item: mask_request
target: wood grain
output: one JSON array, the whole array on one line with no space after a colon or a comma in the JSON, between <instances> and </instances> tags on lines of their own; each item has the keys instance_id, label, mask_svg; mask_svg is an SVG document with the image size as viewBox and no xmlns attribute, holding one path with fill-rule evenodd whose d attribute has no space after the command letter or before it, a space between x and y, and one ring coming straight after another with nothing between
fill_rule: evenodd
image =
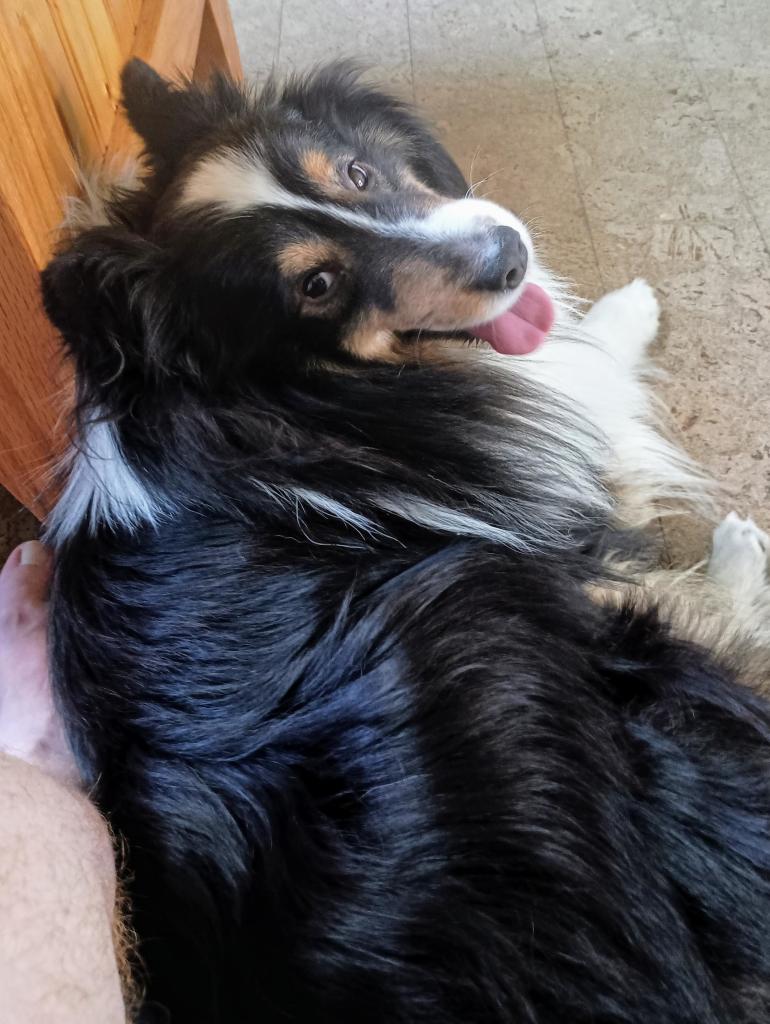
<instances>
[{"instance_id":1,"label":"wood grain","mask_svg":"<svg viewBox=\"0 0 770 1024\"><path fill-rule=\"evenodd\" d=\"M40 305L37 267L31 253L24 250L20 228L6 203L0 198L0 332L3 356L0 367L0 479L19 501L40 516L45 510L41 495L47 481L46 471L52 454L52 439L55 435L61 399L57 395L65 378L59 376L56 369L61 365L58 340Z\"/></svg>"},{"instance_id":2,"label":"wood grain","mask_svg":"<svg viewBox=\"0 0 770 1024\"><path fill-rule=\"evenodd\" d=\"M66 406L66 397L56 397L68 379L60 370L59 343L40 306L38 276L53 251L66 197L77 191L77 166L95 167L116 157L136 154L139 148L119 107L119 78L122 65L130 55L140 56L168 77L188 76L220 66L239 76L242 68L226 0L0 0L0 482L38 515L43 511L39 497L46 483L47 465L62 439L60 408Z\"/></svg>"},{"instance_id":3,"label":"wood grain","mask_svg":"<svg viewBox=\"0 0 770 1024\"><path fill-rule=\"evenodd\" d=\"M196 62L205 0L144 0L141 17L132 46L131 55L139 57L163 74L170 78L192 77ZM117 108L111 133L102 158L107 161L115 157L138 156L142 146L131 129L122 111Z\"/></svg>"},{"instance_id":4,"label":"wood grain","mask_svg":"<svg viewBox=\"0 0 770 1024\"><path fill-rule=\"evenodd\" d=\"M205 81L215 69L227 70L232 77L239 79L243 78L243 69L241 63L240 54L227 0L206 0L203 14L198 51L193 76L197 81Z\"/></svg>"}]
</instances>

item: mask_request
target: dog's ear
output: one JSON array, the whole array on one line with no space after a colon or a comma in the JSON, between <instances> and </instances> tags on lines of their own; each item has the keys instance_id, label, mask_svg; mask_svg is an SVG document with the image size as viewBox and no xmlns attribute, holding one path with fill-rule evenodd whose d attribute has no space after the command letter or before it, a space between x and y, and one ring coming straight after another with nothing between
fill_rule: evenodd
<instances>
[{"instance_id":1,"label":"dog's ear","mask_svg":"<svg viewBox=\"0 0 770 1024\"><path fill-rule=\"evenodd\" d=\"M42 296L47 315L63 336L66 348L75 361L80 397L117 413L130 399L129 390L136 387L136 382L162 371L168 356L166 322L170 317L171 289L160 281L163 265L162 252L150 242L122 227L104 225L82 232L52 259L41 275Z\"/></svg>"},{"instance_id":2,"label":"dog's ear","mask_svg":"<svg viewBox=\"0 0 770 1024\"><path fill-rule=\"evenodd\" d=\"M134 58L126 64L121 75L122 103L131 126L143 140L147 154L153 162L169 163L181 152L185 151L190 137L194 136L199 118L196 114L195 107L188 102L185 89L166 80L144 61Z\"/></svg>"},{"instance_id":3,"label":"dog's ear","mask_svg":"<svg viewBox=\"0 0 770 1024\"><path fill-rule=\"evenodd\" d=\"M170 168L205 136L218 128L229 118L242 112L247 104L244 93L237 85L222 74L214 75L204 88L191 82L173 83L164 78L142 60L134 58L125 65L121 76L123 105L130 124L143 140L146 153L155 169Z\"/></svg>"}]
</instances>

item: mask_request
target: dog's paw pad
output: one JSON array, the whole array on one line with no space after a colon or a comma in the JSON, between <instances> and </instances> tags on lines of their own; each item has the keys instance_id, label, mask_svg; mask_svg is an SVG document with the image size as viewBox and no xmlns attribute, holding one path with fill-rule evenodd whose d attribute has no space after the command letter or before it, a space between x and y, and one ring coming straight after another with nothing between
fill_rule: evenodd
<instances>
[{"instance_id":1,"label":"dog's paw pad","mask_svg":"<svg viewBox=\"0 0 770 1024\"><path fill-rule=\"evenodd\" d=\"M708 571L713 578L734 590L743 591L750 590L765 583L770 547L770 537L756 525L750 517L744 519L731 511L714 531L712 552Z\"/></svg>"}]
</instances>

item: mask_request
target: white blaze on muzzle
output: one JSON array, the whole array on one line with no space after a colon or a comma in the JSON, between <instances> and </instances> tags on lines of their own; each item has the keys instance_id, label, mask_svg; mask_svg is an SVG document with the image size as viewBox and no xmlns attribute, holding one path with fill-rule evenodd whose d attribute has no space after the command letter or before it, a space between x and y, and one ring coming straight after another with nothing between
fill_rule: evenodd
<instances>
[{"instance_id":1,"label":"white blaze on muzzle","mask_svg":"<svg viewBox=\"0 0 770 1024\"><path fill-rule=\"evenodd\" d=\"M531 238L524 224L507 210L488 201L473 199L450 200L435 208L425 218L411 215L395 220L376 218L362 210L349 208L332 202L322 202L295 194L279 183L257 155L242 151L226 150L204 158L191 173L184 185L179 202L182 207L215 206L227 214L235 215L266 206L320 214L346 224L382 235L436 241L474 234L481 226L493 224L510 226L519 232L531 255L532 247Z\"/></svg>"}]
</instances>

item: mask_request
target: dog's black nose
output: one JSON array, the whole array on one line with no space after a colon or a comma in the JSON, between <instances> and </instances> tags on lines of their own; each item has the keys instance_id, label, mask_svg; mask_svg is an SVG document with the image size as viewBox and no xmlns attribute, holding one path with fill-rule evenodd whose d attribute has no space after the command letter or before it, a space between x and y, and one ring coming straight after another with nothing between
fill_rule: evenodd
<instances>
[{"instance_id":1,"label":"dog's black nose","mask_svg":"<svg viewBox=\"0 0 770 1024\"><path fill-rule=\"evenodd\" d=\"M523 280L527 267L528 256L526 247L518 232L508 226L495 226L492 230L490 251L475 283L478 288L497 291L516 288Z\"/></svg>"}]
</instances>

